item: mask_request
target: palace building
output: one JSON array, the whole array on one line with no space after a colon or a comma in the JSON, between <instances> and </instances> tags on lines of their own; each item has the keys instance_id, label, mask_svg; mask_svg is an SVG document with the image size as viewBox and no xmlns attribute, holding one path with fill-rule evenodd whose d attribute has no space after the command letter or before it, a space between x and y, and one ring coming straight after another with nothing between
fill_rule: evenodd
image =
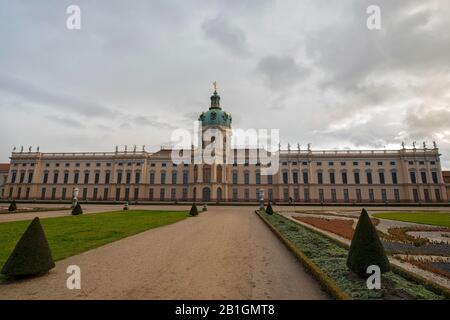
<instances>
[{"instance_id":1,"label":"palace building","mask_svg":"<svg viewBox=\"0 0 450 320\"><path fill-rule=\"evenodd\" d=\"M447 202L448 198L437 147L429 148L424 147L420 149L376 150L280 150L278 155L279 163L278 171L272 175L261 175L261 165L257 162L248 161L252 150L244 150L244 161L234 163L190 164L175 164L171 159L172 149L162 148L156 152L131 150L108 152L49 153L26 151L12 152L9 165L0 165L0 195L2 199L60 201L71 201L74 189L79 189L79 200L96 201L182 202L189 201L224 203L256 202L263 193L264 199L284 203L434 203ZM215 89L211 99L211 107L199 117L203 129L213 128L222 131L227 138L232 126L232 116L220 107L220 97ZM231 149L235 154L239 150Z\"/></svg>"}]
</instances>

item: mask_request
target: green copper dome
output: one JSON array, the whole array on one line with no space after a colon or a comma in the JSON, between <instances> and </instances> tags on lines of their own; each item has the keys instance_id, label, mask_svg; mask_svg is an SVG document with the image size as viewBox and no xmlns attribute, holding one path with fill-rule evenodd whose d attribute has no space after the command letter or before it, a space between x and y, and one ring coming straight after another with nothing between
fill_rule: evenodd
<instances>
[{"instance_id":1,"label":"green copper dome","mask_svg":"<svg viewBox=\"0 0 450 320\"><path fill-rule=\"evenodd\" d=\"M199 117L199 121L202 121L202 126L206 126L217 125L226 127L231 128L232 119L231 115L221 109L220 104L220 97L215 89L215 91L211 97L211 106L207 112L202 113Z\"/></svg>"}]
</instances>

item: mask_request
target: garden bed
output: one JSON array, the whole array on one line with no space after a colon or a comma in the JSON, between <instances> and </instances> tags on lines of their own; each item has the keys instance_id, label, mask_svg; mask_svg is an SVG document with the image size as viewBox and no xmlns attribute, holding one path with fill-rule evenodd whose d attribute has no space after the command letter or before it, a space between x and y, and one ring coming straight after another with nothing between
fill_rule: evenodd
<instances>
[{"instance_id":1,"label":"garden bed","mask_svg":"<svg viewBox=\"0 0 450 320\"><path fill-rule=\"evenodd\" d=\"M322 234L315 232L284 217L278 214L268 215L265 213L258 213L263 219L275 229L279 236L283 237L286 244L293 247L306 257L307 263L303 262L316 276L323 283L324 278L326 281L331 280L340 292L345 294L354 299L419 299L436 300L445 299L445 296L432 291L424 286L393 272L383 273L382 280L382 288L379 290L371 290L367 289L365 280L357 277L349 271L346 265L348 250L334 241ZM330 282L325 286L330 287ZM321 271L314 270L315 267ZM321 272L325 277L320 276Z\"/></svg>"},{"instance_id":2,"label":"garden bed","mask_svg":"<svg viewBox=\"0 0 450 320\"><path fill-rule=\"evenodd\" d=\"M43 207L31 208L20 208L14 211L9 211L7 207L5 208L1 208L0 210L0 214L6 214L25 213L42 212L53 211L57 211L70 210L70 207L55 207L47 208Z\"/></svg>"}]
</instances>

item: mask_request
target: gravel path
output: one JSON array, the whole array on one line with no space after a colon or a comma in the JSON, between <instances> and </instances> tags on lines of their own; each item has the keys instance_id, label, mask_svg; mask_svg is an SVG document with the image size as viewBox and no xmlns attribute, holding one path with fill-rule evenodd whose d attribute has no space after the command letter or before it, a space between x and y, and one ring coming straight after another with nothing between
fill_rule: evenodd
<instances>
[{"instance_id":1,"label":"gravel path","mask_svg":"<svg viewBox=\"0 0 450 320\"><path fill-rule=\"evenodd\" d=\"M253 207L211 207L208 212L171 225L147 231L58 262L56 267L47 275L14 283L0 284L0 300L5 299L325 299L329 298L320 288L318 284L312 277L253 212ZM67 276L66 267L73 264L81 267L81 290L67 290L66 285Z\"/></svg>"}]
</instances>

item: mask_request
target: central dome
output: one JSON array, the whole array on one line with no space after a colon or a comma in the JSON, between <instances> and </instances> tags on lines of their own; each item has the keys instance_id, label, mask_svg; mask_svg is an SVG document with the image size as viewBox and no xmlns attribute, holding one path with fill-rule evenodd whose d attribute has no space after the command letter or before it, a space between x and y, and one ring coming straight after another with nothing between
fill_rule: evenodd
<instances>
[{"instance_id":1,"label":"central dome","mask_svg":"<svg viewBox=\"0 0 450 320\"><path fill-rule=\"evenodd\" d=\"M220 104L220 97L215 89L215 91L211 97L211 105L208 111L203 113L199 117L199 121L201 121L203 126L224 126L228 128L231 128L232 119L231 115L221 109Z\"/></svg>"}]
</instances>

